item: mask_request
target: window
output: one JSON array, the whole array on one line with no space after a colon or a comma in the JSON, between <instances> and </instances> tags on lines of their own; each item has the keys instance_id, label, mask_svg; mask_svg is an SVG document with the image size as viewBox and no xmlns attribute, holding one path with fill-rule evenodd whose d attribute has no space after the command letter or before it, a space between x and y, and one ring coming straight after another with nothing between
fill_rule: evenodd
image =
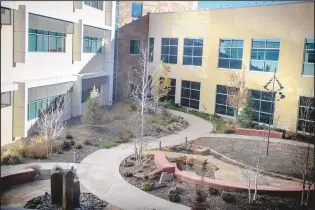
<instances>
[{"instance_id":1,"label":"window","mask_svg":"<svg viewBox=\"0 0 315 210\"><path fill-rule=\"evenodd\" d=\"M103 10L103 1L84 1L84 4L100 10Z\"/></svg>"},{"instance_id":2,"label":"window","mask_svg":"<svg viewBox=\"0 0 315 210\"><path fill-rule=\"evenodd\" d=\"M83 52L86 53L101 53L102 51L102 39L100 38L85 36L84 35L83 42Z\"/></svg>"},{"instance_id":3,"label":"window","mask_svg":"<svg viewBox=\"0 0 315 210\"><path fill-rule=\"evenodd\" d=\"M52 32L48 31L32 29L30 27L29 32L29 37L28 46L29 52L65 52L65 37L66 37L65 33Z\"/></svg>"},{"instance_id":4,"label":"window","mask_svg":"<svg viewBox=\"0 0 315 210\"><path fill-rule=\"evenodd\" d=\"M184 41L184 48L183 61L183 65L187 65L202 66L203 45L203 39L197 39L189 38L185 38Z\"/></svg>"},{"instance_id":5,"label":"window","mask_svg":"<svg viewBox=\"0 0 315 210\"><path fill-rule=\"evenodd\" d=\"M312 133L314 132L315 123L314 118L315 120L315 113L314 102L314 98L308 97L300 96L299 105L298 123L298 127L297 130L302 131L303 131L305 127L305 132Z\"/></svg>"},{"instance_id":6,"label":"window","mask_svg":"<svg viewBox=\"0 0 315 210\"><path fill-rule=\"evenodd\" d=\"M149 38L149 62L153 62L154 52L154 38Z\"/></svg>"},{"instance_id":7,"label":"window","mask_svg":"<svg viewBox=\"0 0 315 210\"><path fill-rule=\"evenodd\" d=\"M56 106L56 102L60 101L58 100L63 100L64 97L67 97L67 94L63 94L65 95L60 95L48 98L38 100L34 101L28 103L28 120L31 120L39 117L41 113L41 110L44 110L52 106ZM61 107L63 102L64 101L61 101Z\"/></svg>"},{"instance_id":8,"label":"window","mask_svg":"<svg viewBox=\"0 0 315 210\"><path fill-rule=\"evenodd\" d=\"M181 95L181 99L180 103L182 107L183 106L195 109L199 109L200 91L200 83L198 82L194 82L190 81L182 80Z\"/></svg>"},{"instance_id":9,"label":"window","mask_svg":"<svg viewBox=\"0 0 315 210\"><path fill-rule=\"evenodd\" d=\"M140 18L142 15L142 3L132 3L132 10L131 14L132 12L131 16L134 18Z\"/></svg>"},{"instance_id":10,"label":"window","mask_svg":"<svg viewBox=\"0 0 315 210\"><path fill-rule=\"evenodd\" d=\"M81 97L81 103L83 103L87 101L89 97L92 90L93 90L93 86L92 88L87 88L89 89L82 90ZM95 88L97 89L100 94L100 86L96 86Z\"/></svg>"},{"instance_id":11,"label":"window","mask_svg":"<svg viewBox=\"0 0 315 210\"><path fill-rule=\"evenodd\" d=\"M178 38L162 38L161 55L161 60L165 63L173 64L177 64L178 46Z\"/></svg>"},{"instance_id":12,"label":"window","mask_svg":"<svg viewBox=\"0 0 315 210\"><path fill-rule=\"evenodd\" d=\"M242 68L243 47L243 40L241 39L220 39L219 58L219 62L218 67L220 68L229 69L233 69L237 70Z\"/></svg>"},{"instance_id":13,"label":"window","mask_svg":"<svg viewBox=\"0 0 315 210\"><path fill-rule=\"evenodd\" d=\"M228 104L228 89L229 87L218 85L217 84L216 93L215 111L215 113L230 116L234 116L234 108Z\"/></svg>"},{"instance_id":14,"label":"window","mask_svg":"<svg viewBox=\"0 0 315 210\"><path fill-rule=\"evenodd\" d=\"M130 40L130 54L134 54L139 55L140 53L140 40Z\"/></svg>"},{"instance_id":15,"label":"window","mask_svg":"<svg viewBox=\"0 0 315 210\"><path fill-rule=\"evenodd\" d=\"M280 48L280 40L278 39L253 39L252 42L251 60L250 63L250 70L254 71L273 72L278 72L278 63Z\"/></svg>"},{"instance_id":16,"label":"window","mask_svg":"<svg viewBox=\"0 0 315 210\"><path fill-rule=\"evenodd\" d=\"M264 91L250 90L252 99L253 101L254 117L254 121L262 123L269 124L269 118L270 120L271 125L273 124L274 112L275 93L269 92Z\"/></svg>"},{"instance_id":17,"label":"window","mask_svg":"<svg viewBox=\"0 0 315 210\"><path fill-rule=\"evenodd\" d=\"M5 93L1 93L1 108L2 108L6 107L11 106L11 92L3 92Z\"/></svg>"},{"instance_id":18,"label":"window","mask_svg":"<svg viewBox=\"0 0 315 210\"><path fill-rule=\"evenodd\" d=\"M314 48L314 39L306 39L305 48L304 56L303 71L303 75L310 75L314 76L314 63L315 59Z\"/></svg>"},{"instance_id":19,"label":"window","mask_svg":"<svg viewBox=\"0 0 315 210\"><path fill-rule=\"evenodd\" d=\"M171 81L170 85L170 89L167 95L167 96L164 97L159 100L163 101L170 101L174 103L175 102L176 86L176 79L170 79ZM162 81L165 79L162 77L160 77L160 80Z\"/></svg>"}]
</instances>

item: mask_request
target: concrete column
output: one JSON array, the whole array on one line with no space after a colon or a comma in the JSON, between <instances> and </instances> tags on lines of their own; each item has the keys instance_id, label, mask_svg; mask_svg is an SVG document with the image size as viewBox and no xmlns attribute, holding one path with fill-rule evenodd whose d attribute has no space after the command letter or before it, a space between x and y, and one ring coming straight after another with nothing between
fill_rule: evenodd
<instances>
[{"instance_id":1,"label":"concrete column","mask_svg":"<svg viewBox=\"0 0 315 210\"><path fill-rule=\"evenodd\" d=\"M26 137L27 135L27 130L26 128L28 111L27 107L28 103L28 89L25 83L19 83L19 88L18 90L13 92L13 137L17 138Z\"/></svg>"},{"instance_id":2,"label":"concrete column","mask_svg":"<svg viewBox=\"0 0 315 210\"><path fill-rule=\"evenodd\" d=\"M14 56L13 60L15 65L18 63L26 63L27 58L26 54L28 51L28 13L27 9L25 5L19 5L18 10L13 10L14 14L13 17L13 23L14 49Z\"/></svg>"}]
</instances>

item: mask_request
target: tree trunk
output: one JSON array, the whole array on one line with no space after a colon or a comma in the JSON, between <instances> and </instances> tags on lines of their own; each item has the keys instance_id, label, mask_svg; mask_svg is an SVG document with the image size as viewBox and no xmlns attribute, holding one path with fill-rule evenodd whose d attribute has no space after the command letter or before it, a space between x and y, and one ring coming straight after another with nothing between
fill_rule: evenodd
<instances>
[{"instance_id":1,"label":"tree trunk","mask_svg":"<svg viewBox=\"0 0 315 210\"><path fill-rule=\"evenodd\" d=\"M234 118L235 124L237 121L238 113L238 109L236 108L234 108Z\"/></svg>"}]
</instances>

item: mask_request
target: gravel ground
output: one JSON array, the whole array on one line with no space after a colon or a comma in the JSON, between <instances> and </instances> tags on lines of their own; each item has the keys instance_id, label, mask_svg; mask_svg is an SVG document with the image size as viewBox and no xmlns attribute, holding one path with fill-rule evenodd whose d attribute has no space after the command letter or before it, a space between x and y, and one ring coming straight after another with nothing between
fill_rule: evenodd
<instances>
[{"instance_id":1,"label":"gravel ground","mask_svg":"<svg viewBox=\"0 0 315 210\"><path fill-rule=\"evenodd\" d=\"M253 205L248 205L248 197L246 193L230 192L230 194L234 197L235 201L230 203L225 202L221 197L222 191L220 191L215 195L209 193L208 188L203 187L203 189L206 194L207 198L206 200L209 207L208 209L215 210L288 210L299 209L299 198L286 198L270 196L262 196L258 195L258 201L252 204ZM128 167L123 167L121 164L120 168L120 172L126 181L140 189L143 182L147 182L151 184L153 188L148 193L169 201L168 194L169 189L173 187L178 186L182 189L182 193L180 195L180 200L179 204L191 207L194 201L195 197L196 185L191 183L175 180L158 184L158 178L154 180L146 180L138 178L132 177L125 177L124 174L126 172L136 172L140 169L142 169L135 165ZM145 172L149 172L155 170L154 161L150 161L147 165ZM128 157L127 159L128 162L133 162Z\"/></svg>"},{"instance_id":2,"label":"gravel ground","mask_svg":"<svg viewBox=\"0 0 315 210\"><path fill-rule=\"evenodd\" d=\"M99 210L103 210L108 204L108 203L100 199L94 195L90 193L81 193L80 198L80 208L76 209L87 210L92 209ZM51 204L51 198L49 194L47 196L43 195L32 199L23 207L30 209L53 210L62 210L61 206Z\"/></svg>"},{"instance_id":3,"label":"gravel ground","mask_svg":"<svg viewBox=\"0 0 315 210\"><path fill-rule=\"evenodd\" d=\"M304 147L297 146L281 143L274 143L270 142L269 147L269 156L266 155L267 142L263 142L262 145L263 150L262 150L260 158L260 166L263 170L275 173L291 176L297 178L301 178L301 176L299 168L299 164L296 164L297 158L297 153L302 153L306 154L308 148ZM194 144L210 148L226 156L242 163L247 164L254 160L254 159L250 157L258 157L259 151L260 141L244 139L212 138L214 137L203 137L205 138L200 138L193 141ZM315 160L311 151L310 160ZM223 161L227 161L223 158L219 158ZM309 161L312 163L314 161Z\"/></svg>"}]
</instances>

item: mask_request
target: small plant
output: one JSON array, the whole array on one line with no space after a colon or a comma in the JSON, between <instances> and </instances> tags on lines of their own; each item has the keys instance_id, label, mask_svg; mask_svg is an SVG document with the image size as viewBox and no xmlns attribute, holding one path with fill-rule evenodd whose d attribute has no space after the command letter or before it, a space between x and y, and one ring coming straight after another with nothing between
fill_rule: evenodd
<instances>
[{"instance_id":1,"label":"small plant","mask_svg":"<svg viewBox=\"0 0 315 210\"><path fill-rule=\"evenodd\" d=\"M253 101L252 101L251 97L248 97L246 101L246 103L244 107L241 111L237 119L237 121L238 125L244 128L250 128L254 117Z\"/></svg>"},{"instance_id":2,"label":"small plant","mask_svg":"<svg viewBox=\"0 0 315 210\"><path fill-rule=\"evenodd\" d=\"M53 171L63 171L63 168L59 165L55 165L53 169Z\"/></svg>"},{"instance_id":3,"label":"small plant","mask_svg":"<svg viewBox=\"0 0 315 210\"><path fill-rule=\"evenodd\" d=\"M31 164L27 166L26 165L25 169L33 169L37 175L40 175L42 173L40 171L41 167L39 165L35 164Z\"/></svg>"},{"instance_id":4,"label":"small plant","mask_svg":"<svg viewBox=\"0 0 315 210\"><path fill-rule=\"evenodd\" d=\"M23 159L21 155L15 152L7 151L5 151L1 156L1 164L4 165L10 165L21 164L23 163Z\"/></svg>"},{"instance_id":5,"label":"small plant","mask_svg":"<svg viewBox=\"0 0 315 210\"><path fill-rule=\"evenodd\" d=\"M174 188L170 188L168 192L168 196L170 201L173 202L180 202L180 198L179 194L178 189Z\"/></svg>"},{"instance_id":6,"label":"small plant","mask_svg":"<svg viewBox=\"0 0 315 210\"><path fill-rule=\"evenodd\" d=\"M88 124L92 127L92 130L97 124L101 123L102 114L101 113L99 100L100 94L97 88L94 86L91 92L87 101L87 105L83 115L83 121Z\"/></svg>"},{"instance_id":7,"label":"small plant","mask_svg":"<svg viewBox=\"0 0 315 210\"><path fill-rule=\"evenodd\" d=\"M150 183L146 182L144 182L143 184L142 182L141 189L141 190L145 191L149 191L152 190L152 185Z\"/></svg>"},{"instance_id":8,"label":"small plant","mask_svg":"<svg viewBox=\"0 0 315 210\"><path fill-rule=\"evenodd\" d=\"M92 145L92 141L88 139L85 139L83 142L84 145Z\"/></svg>"},{"instance_id":9,"label":"small plant","mask_svg":"<svg viewBox=\"0 0 315 210\"><path fill-rule=\"evenodd\" d=\"M215 188L211 187L208 189L209 194L214 195L219 195L219 190Z\"/></svg>"},{"instance_id":10,"label":"small plant","mask_svg":"<svg viewBox=\"0 0 315 210\"><path fill-rule=\"evenodd\" d=\"M99 147L102 149L108 149L109 148L118 146L120 143L111 141L107 141L109 142L103 142L99 144Z\"/></svg>"},{"instance_id":11,"label":"small plant","mask_svg":"<svg viewBox=\"0 0 315 210\"><path fill-rule=\"evenodd\" d=\"M136 110L137 109L137 105L135 103L131 103L130 106L130 107L132 110Z\"/></svg>"},{"instance_id":12,"label":"small plant","mask_svg":"<svg viewBox=\"0 0 315 210\"><path fill-rule=\"evenodd\" d=\"M232 194L228 192L222 192L221 197L224 201L228 203L232 203L235 202L235 198L234 194Z\"/></svg>"},{"instance_id":13,"label":"small plant","mask_svg":"<svg viewBox=\"0 0 315 210\"><path fill-rule=\"evenodd\" d=\"M71 133L67 133L66 135L66 139L73 139L73 135L72 137Z\"/></svg>"},{"instance_id":14,"label":"small plant","mask_svg":"<svg viewBox=\"0 0 315 210\"><path fill-rule=\"evenodd\" d=\"M132 132L130 131L131 130L125 129L119 132L120 143L121 141L121 143L125 143L129 141L133 136Z\"/></svg>"},{"instance_id":15,"label":"small plant","mask_svg":"<svg viewBox=\"0 0 315 210\"><path fill-rule=\"evenodd\" d=\"M83 148L82 144L77 142L76 144L75 142L74 148L77 149L82 149Z\"/></svg>"},{"instance_id":16,"label":"small plant","mask_svg":"<svg viewBox=\"0 0 315 210\"><path fill-rule=\"evenodd\" d=\"M72 148L72 141L70 140L65 140L64 142L63 140L62 148L63 150L68 151Z\"/></svg>"}]
</instances>

